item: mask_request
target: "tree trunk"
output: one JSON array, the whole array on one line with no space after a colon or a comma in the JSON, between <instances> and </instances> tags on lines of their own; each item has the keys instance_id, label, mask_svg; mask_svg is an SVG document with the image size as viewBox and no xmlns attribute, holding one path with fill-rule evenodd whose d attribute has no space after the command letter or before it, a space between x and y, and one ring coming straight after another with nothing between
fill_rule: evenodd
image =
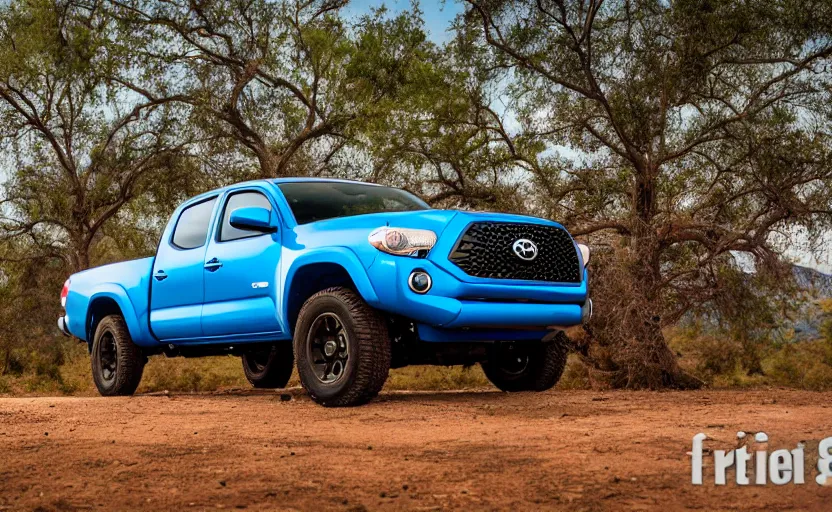
<instances>
[{"instance_id":1,"label":"tree trunk","mask_svg":"<svg viewBox=\"0 0 832 512\"><path fill-rule=\"evenodd\" d=\"M80 239L75 239L72 244L69 254L69 261L72 273L79 272L88 269L90 265L89 244L84 241L82 236Z\"/></svg>"},{"instance_id":2,"label":"tree trunk","mask_svg":"<svg viewBox=\"0 0 832 512\"><path fill-rule=\"evenodd\" d=\"M632 210L629 243L615 255L596 258L593 268L591 288L597 314L588 329L590 337L600 350L588 349L584 360L603 373L609 386L617 388L697 388L703 383L682 371L662 332L661 261L660 247L653 224L655 213L655 170L643 169L638 172L633 185Z\"/></svg>"}]
</instances>

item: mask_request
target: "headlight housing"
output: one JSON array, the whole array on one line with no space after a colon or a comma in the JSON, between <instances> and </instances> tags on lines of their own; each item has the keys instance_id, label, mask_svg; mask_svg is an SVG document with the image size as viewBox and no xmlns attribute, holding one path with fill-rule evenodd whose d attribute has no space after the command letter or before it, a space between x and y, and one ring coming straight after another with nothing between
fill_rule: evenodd
<instances>
[{"instance_id":1,"label":"headlight housing","mask_svg":"<svg viewBox=\"0 0 832 512\"><path fill-rule=\"evenodd\" d=\"M434 231L418 229L386 227L382 227L375 230L369 235L368 240L377 249L390 254L410 256L419 256L428 251L436 244L437 237Z\"/></svg>"},{"instance_id":2,"label":"headlight housing","mask_svg":"<svg viewBox=\"0 0 832 512\"><path fill-rule=\"evenodd\" d=\"M577 244L579 249L582 256L584 267L586 267L589 263L591 254L590 250L588 246L584 244Z\"/></svg>"}]
</instances>

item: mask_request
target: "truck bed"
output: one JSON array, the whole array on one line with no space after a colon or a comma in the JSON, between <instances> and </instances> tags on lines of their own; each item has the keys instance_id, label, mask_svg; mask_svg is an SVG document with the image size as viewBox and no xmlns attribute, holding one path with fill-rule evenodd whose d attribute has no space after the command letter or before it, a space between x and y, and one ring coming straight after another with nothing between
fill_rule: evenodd
<instances>
[{"instance_id":1,"label":"truck bed","mask_svg":"<svg viewBox=\"0 0 832 512\"><path fill-rule=\"evenodd\" d=\"M73 275L66 305L68 330L75 336L87 342L92 334L87 332L89 321L86 312L91 310L90 305L96 301L113 301L121 308L135 343L140 344L156 343L149 331L148 309L150 279L154 258L150 257L96 267ZM129 301L123 300L125 293Z\"/></svg>"}]
</instances>

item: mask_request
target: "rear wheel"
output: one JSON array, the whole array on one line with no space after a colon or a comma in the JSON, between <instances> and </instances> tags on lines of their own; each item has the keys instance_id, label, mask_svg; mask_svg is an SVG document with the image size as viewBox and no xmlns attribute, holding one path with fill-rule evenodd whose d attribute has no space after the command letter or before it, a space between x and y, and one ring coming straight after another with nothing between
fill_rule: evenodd
<instances>
[{"instance_id":1,"label":"rear wheel","mask_svg":"<svg viewBox=\"0 0 832 512\"><path fill-rule=\"evenodd\" d=\"M546 342L516 342L500 343L496 345L488 361L481 363L485 376L500 390L509 392L526 391L544 391L550 389L556 385L564 371L568 352L568 347L566 335L561 332L553 340Z\"/></svg>"},{"instance_id":2,"label":"rear wheel","mask_svg":"<svg viewBox=\"0 0 832 512\"><path fill-rule=\"evenodd\" d=\"M242 357L242 364L246 378L255 388L283 388L288 384L294 365L292 346L290 341L276 343L269 347L245 353Z\"/></svg>"},{"instance_id":3,"label":"rear wheel","mask_svg":"<svg viewBox=\"0 0 832 512\"><path fill-rule=\"evenodd\" d=\"M324 290L309 298L300 311L294 335L294 346L301 383L314 401L325 406L350 406L365 403L377 395L386 381L390 366L390 343L386 324L380 314L364 302L356 293L349 289L337 287Z\"/></svg>"},{"instance_id":4,"label":"rear wheel","mask_svg":"<svg viewBox=\"0 0 832 512\"><path fill-rule=\"evenodd\" d=\"M134 344L122 316L117 315L111 315L102 319L96 329L91 354L92 373L95 384L101 396L119 396L132 395L139 385L146 360L139 347Z\"/></svg>"}]
</instances>

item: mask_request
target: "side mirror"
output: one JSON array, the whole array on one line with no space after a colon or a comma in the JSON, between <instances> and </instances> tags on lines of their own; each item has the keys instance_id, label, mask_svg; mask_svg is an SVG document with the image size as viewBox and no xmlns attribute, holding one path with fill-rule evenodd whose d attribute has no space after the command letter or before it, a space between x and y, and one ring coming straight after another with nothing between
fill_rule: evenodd
<instances>
[{"instance_id":1,"label":"side mirror","mask_svg":"<svg viewBox=\"0 0 832 512\"><path fill-rule=\"evenodd\" d=\"M260 207L243 207L232 211L229 221L232 227L239 229L264 233L273 233L277 231L277 222L275 217L272 212L268 209Z\"/></svg>"}]
</instances>

